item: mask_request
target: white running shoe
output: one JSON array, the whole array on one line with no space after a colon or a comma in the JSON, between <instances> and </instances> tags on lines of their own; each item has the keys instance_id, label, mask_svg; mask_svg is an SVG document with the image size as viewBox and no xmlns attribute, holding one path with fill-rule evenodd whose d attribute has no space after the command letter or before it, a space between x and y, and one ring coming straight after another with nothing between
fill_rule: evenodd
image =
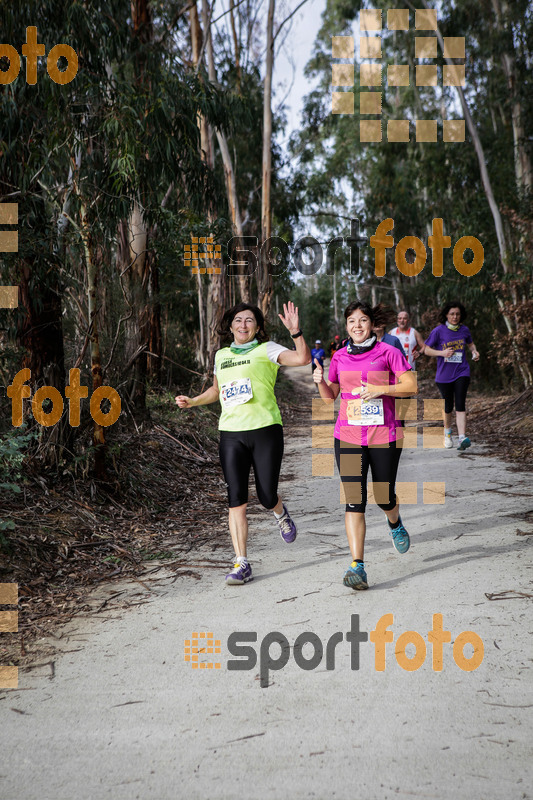
<instances>
[{"instance_id":1,"label":"white running shoe","mask_svg":"<svg viewBox=\"0 0 533 800\"><path fill-rule=\"evenodd\" d=\"M445 432L444 437L444 447L448 449L452 448L453 447L453 443L451 434Z\"/></svg>"}]
</instances>

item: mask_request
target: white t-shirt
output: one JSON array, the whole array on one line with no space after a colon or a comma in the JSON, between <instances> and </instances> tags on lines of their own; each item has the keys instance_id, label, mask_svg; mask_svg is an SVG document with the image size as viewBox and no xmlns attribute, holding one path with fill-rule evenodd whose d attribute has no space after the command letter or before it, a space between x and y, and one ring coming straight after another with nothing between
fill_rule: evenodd
<instances>
[{"instance_id":1,"label":"white t-shirt","mask_svg":"<svg viewBox=\"0 0 533 800\"><path fill-rule=\"evenodd\" d=\"M272 363L278 363L278 357L280 353L290 349L278 343L271 341L267 341L266 346L267 356ZM216 366L214 366L214 373L216 376Z\"/></svg>"},{"instance_id":2,"label":"white t-shirt","mask_svg":"<svg viewBox=\"0 0 533 800\"><path fill-rule=\"evenodd\" d=\"M412 355L413 350L416 346L417 342L415 334L417 330L411 327L406 330L408 331L402 332L397 326L389 331L390 334L396 336L400 341L404 350L404 354L408 362L412 369L416 369L416 362Z\"/></svg>"}]
</instances>

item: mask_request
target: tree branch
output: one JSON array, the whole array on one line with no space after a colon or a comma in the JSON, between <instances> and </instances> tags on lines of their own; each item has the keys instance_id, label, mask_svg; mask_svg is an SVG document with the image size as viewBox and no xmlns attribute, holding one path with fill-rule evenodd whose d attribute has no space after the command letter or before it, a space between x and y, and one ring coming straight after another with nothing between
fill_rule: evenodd
<instances>
[{"instance_id":1,"label":"tree branch","mask_svg":"<svg viewBox=\"0 0 533 800\"><path fill-rule=\"evenodd\" d=\"M273 38L272 46L274 46L275 41L285 23L289 21L297 12L308 0L301 0L297 7L285 18L279 26L277 31Z\"/></svg>"}]
</instances>

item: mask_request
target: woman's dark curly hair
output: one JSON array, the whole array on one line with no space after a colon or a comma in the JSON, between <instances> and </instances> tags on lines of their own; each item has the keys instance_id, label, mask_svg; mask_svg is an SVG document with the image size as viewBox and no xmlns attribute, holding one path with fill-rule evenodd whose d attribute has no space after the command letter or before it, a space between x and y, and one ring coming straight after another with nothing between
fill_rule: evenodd
<instances>
[{"instance_id":1,"label":"woman's dark curly hair","mask_svg":"<svg viewBox=\"0 0 533 800\"><path fill-rule=\"evenodd\" d=\"M359 301L354 301L348 305L344 311L344 316L346 320L354 312L359 309L364 314L368 316L373 326L380 327L385 327L389 322L391 318L391 308L380 303L374 307L367 303Z\"/></svg>"},{"instance_id":2,"label":"woman's dark curly hair","mask_svg":"<svg viewBox=\"0 0 533 800\"><path fill-rule=\"evenodd\" d=\"M251 311L255 318L259 329L256 334L258 341L264 343L268 338L265 332L265 322L263 314L260 309L256 306L241 302L226 311L217 330L218 334L225 339L232 337L230 327L236 315L241 312L246 311Z\"/></svg>"},{"instance_id":3,"label":"woman's dark curly hair","mask_svg":"<svg viewBox=\"0 0 533 800\"><path fill-rule=\"evenodd\" d=\"M463 323L467 316L467 313L464 306L458 301L453 301L446 303L439 313L439 322L445 325L447 313L453 308L458 308L460 311L460 324Z\"/></svg>"}]
</instances>

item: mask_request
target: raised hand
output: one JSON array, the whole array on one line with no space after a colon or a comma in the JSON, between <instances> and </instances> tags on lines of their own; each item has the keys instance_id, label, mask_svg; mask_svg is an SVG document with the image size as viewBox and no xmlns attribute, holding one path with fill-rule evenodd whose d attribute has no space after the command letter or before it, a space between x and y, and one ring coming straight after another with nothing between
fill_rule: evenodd
<instances>
[{"instance_id":1,"label":"raised hand","mask_svg":"<svg viewBox=\"0 0 533 800\"><path fill-rule=\"evenodd\" d=\"M320 384L323 379L323 368L315 357L314 362L316 366L315 370L313 372L313 380L316 384Z\"/></svg>"},{"instance_id":2,"label":"raised hand","mask_svg":"<svg viewBox=\"0 0 533 800\"><path fill-rule=\"evenodd\" d=\"M299 320L298 309L291 300L283 304L283 314L278 314L281 321L291 334L297 333L299 330Z\"/></svg>"}]
</instances>

